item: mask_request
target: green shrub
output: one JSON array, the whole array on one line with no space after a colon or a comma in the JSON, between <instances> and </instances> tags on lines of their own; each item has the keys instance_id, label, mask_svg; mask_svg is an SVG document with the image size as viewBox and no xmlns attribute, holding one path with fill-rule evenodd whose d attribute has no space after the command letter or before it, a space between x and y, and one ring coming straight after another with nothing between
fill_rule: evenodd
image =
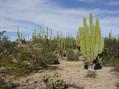
<instances>
[{"instance_id":1,"label":"green shrub","mask_svg":"<svg viewBox=\"0 0 119 89\"><path fill-rule=\"evenodd\" d=\"M49 64L58 64L59 62L57 57L51 52L45 51L45 49L40 48L36 48L33 47L29 48L25 48L27 49L23 48L25 49L19 53L18 58L20 64L18 64L22 66L19 68L24 68L20 71L23 72L23 70L25 74L26 73L28 72L28 73L36 69L43 68L47 66Z\"/></svg>"},{"instance_id":2,"label":"green shrub","mask_svg":"<svg viewBox=\"0 0 119 89\"><path fill-rule=\"evenodd\" d=\"M18 86L20 85L16 83L13 83L13 81L5 81L5 79L0 78L0 89L14 89Z\"/></svg>"},{"instance_id":3,"label":"green shrub","mask_svg":"<svg viewBox=\"0 0 119 89\"><path fill-rule=\"evenodd\" d=\"M59 64L59 63L57 56L52 52L54 51L47 51L50 50L44 47L44 48L35 47L34 45L25 45L25 47L18 47L18 52L17 52L14 54L6 53L3 55L2 56L0 60L1 60L0 65L0 67L4 67L5 69L4 71L8 73L6 74L22 75L27 74L37 69L40 69L45 67L50 64Z\"/></svg>"},{"instance_id":4,"label":"green shrub","mask_svg":"<svg viewBox=\"0 0 119 89\"><path fill-rule=\"evenodd\" d=\"M115 67L119 67L119 58L111 58L107 60L103 60L102 62L104 66L110 66Z\"/></svg>"},{"instance_id":5,"label":"green shrub","mask_svg":"<svg viewBox=\"0 0 119 89\"><path fill-rule=\"evenodd\" d=\"M108 39L110 38L105 38L105 48L103 52L102 58L102 62L104 66L119 66L118 63L119 65L119 39L114 38Z\"/></svg>"},{"instance_id":6,"label":"green shrub","mask_svg":"<svg viewBox=\"0 0 119 89\"><path fill-rule=\"evenodd\" d=\"M67 60L71 61L75 61L79 60L78 56L79 58L79 54L74 52L73 49L69 49L68 51L67 49Z\"/></svg>"},{"instance_id":7,"label":"green shrub","mask_svg":"<svg viewBox=\"0 0 119 89\"><path fill-rule=\"evenodd\" d=\"M2 71L8 74L17 75L21 75L27 72L25 71L28 71L28 65L23 62L25 61L22 61L18 59L17 59L11 55L9 53L8 56L3 55L6 57L2 58L1 68L2 67L5 69Z\"/></svg>"},{"instance_id":8,"label":"green shrub","mask_svg":"<svg viewBox=\"0 0 119 89\"><path fill-rule=\"evenodd\" d=\"M47 35L45 36L44 37L42 33L42 37L38 35L36 37L38 36L37 41L32 41L28 43L24 44L20 44L15 41L15 42L10 41L7 37L3 35L3 31L1 34L0 32L0 68L5 70L0 70L0 71L4 72L8 74L17 75L23 75L31 72L37 69L40 69L45 67L50 64L59 64L59 62L57 57L54 53L54 49L55 51L56 46L53 41L53 40L49 39L51 40L48 39Z\"/></svg>"},{"instance_id":9,"label":"green shrub","mask_svg":"<svg viewBox=\"0 0 119 89\"><path fill-rule=\"evenodd\" d=\"M43 76L43 81L46 87L44 88L47 89L67 89L66 84L61 78L60 76L56 74L52 76L51 76L47 74Z\"/></svg>"},{"instance_id":10,"label":"green shrub","mask_svg":"<svg viewBox=\"0 0 119 89\"><path fill-rule=\"evenodd\" d=\"M46 57L48 57L46 59L46 63L49 64L59 64L58 57L51 52L49 52Z\"/></svg>"}]
</instances>

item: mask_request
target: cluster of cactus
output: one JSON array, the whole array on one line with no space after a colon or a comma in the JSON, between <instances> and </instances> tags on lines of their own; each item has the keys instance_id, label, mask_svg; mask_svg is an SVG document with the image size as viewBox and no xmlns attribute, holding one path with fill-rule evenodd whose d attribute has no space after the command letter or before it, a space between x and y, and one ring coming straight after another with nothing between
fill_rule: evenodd
<instances>
[{"instance_id":1,"label":"cluster of cactus","mask_svg":"<svg viewBox=\"0 0 119 89\"><path fill-rule=\"evenodd\" d=\"M76 47L76 42L75 38L73 38L71 34L68 34L66 38L64 38L64 39L66 43L66 48L71 48L75 49Z\"/></svg>"},{"instance_id":2,"label":"cluster of cactus","mask_svg":"<svg viewBox=\"0 0 119 89\"><path fill-rule=\"evenodd\" d=\"M51 40L52 38L52 28L50 31L50 35L49 33L48 29L49 31L48 27L46 30L42 29L41 28L40 32L38 32L35 30L32 34L32 41L36 41L35 42L43 40Z\"/></svg>"},{"instance_id":3,"label":"cluster of cactus","mask_svg":"<svg viewBox=\"0 0 119 89\"><path fill-rule=\"evenodd\" d=\"M63 55L61 54L66 54L66 50L72 48L76 48L76 40L71 36L73 35L68 34L66 37L62 38L63 37L62 34L57 33L57 37L55 38L54 38L57 44L58 50L60 50L60 54Z\"/></svg>"},{"instance_id":4,"label":"cluster of cactus","mask_svg":"<svg viewBox=\"0 0 119 89\"><path fill-rule=\"evenodd\" d=\"M93 17L91 13L90 12L89 18L90 16L89 21L89 26L86 21L86 17L84 17L83 27L80 27L79 32L77 38L77 42L79 46L80 43L80 46L81 52L86 59L87 59L86 61L90 63L92 63L93 60L97 58L98 55L102 53L104 46L104 40L101 34L101 28L100 30L99 20L97 17L95 25L93 22Z\"/></svg>"},{"instance_id":5,"label":"cluster of cactus","mask_svg":"<svg viewBox=\"0 0 119 89\"><path fill-rule=\"evenodd\" d=\"M60 55L63 56L64 51L66 47L65 46L65 42L62 37L62 34L57 33L57 35L58 36L54 37L54 40L57 46L57 50L59 50Z\"/></svg>"},{"instance_id":6,"label":"cluster of cactus","mask_svg":"<svg viewBox=\"0 0 119 89\"><path fill-rule=\"evenodd\" d=\"M67 49L70 48L75 48L76 46L76 41L69 33L64 39L62 34L57 32L56 38L54 35L53 37L52 29L49 31L48 27L46 30L42 29L41 28L40 32L34 31L32 34L32 41L35 42L48 41L49 43L49 41L56 45L57 46L56 50L57 48L57 52L58 50L60 54L62 57L64 53L65 54Z\"/></svg>"},{"instance_id":7,"label":"cluster of cactus","mask_svg":"<svg viewBox=\"0 0 119 89\"><path fill-rule=\"evenodd\" d=\"M61 50L65 50L65 42L62 37L62 34L57 33L57 35L56 39L58 44L58 48Z\"/></svg>"},{"instance_id":8,"label":"cluster of cactus","mask_svg":"<svg viewBox=\"0 0 119 89\"><path fill-rule=\"evenodd\" d=\"M58 74L53 74L55 75L51 76L47 74L43 76L43 81L46 87L44 88L47 89L66 89L66 84L61 78Z\"/></svg>"}]
</instances>

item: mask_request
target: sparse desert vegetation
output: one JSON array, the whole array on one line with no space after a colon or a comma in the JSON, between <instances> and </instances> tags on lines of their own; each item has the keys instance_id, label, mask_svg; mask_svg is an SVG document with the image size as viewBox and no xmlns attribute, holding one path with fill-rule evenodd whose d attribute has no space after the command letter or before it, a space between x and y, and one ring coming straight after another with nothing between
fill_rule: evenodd
<instances>
[{"instance_id":1,"label":"sparse desert vegetation","mask_svg":"<svg viewBox=\"0 0 119 89\"><path fill-rule=\"evenodd\" d=\"M5 31L1 31L0 34L0 89L118 89L119 87L119 37L115 38L110 35L113 33L109 33L109 37L103 37L101 31L100 23L98 17L95 22L94 24L94 22L92 13L90 13L89 16L89 23L87 23L86 19L84 16L83 25L83 26L79 28L79 30L76 37L73 37L73 36L69 34L65 37L64 37L59 33L55 36L52 35L53 31L47 28L46 30L42 29L42 32L33 31L32 35L31 40L25 40L25 38L19 30L17 30L17 38L14 42L8 39L10 38L5 35Z\"/></svg>"}]
</instances>

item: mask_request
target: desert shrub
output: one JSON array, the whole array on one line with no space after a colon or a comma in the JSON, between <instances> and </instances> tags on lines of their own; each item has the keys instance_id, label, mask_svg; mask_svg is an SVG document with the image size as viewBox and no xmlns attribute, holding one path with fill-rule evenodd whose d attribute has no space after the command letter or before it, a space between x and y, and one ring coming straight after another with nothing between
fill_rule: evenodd
<instances>
[{"instance_id":1,"label":"desert shrub","mask_svg":"<svg viewBox=\"0 0 119 89\"><path fill-rule=\"evenodd\" d=\"M35 42L34 40L28 43L24 44L20 44L15 41L15 42L10 41L7 37L0 33L0 68L5 70L2 70L2 72L4 72L8 74L17 75L23 75L31 72L37 69L40 69L45 67L50 64L59 64L58 58L57 57L54 53L56 46L54 43L54 41L50 39L49 40L47 36L40 37L42 36L36 35Z\"/></svg>"},{"instance_id":2,"label":"desert shrub","mask_svg":"<svg viewBox=\"0 0 119 89\"><path fill-rule=\"evenodd\" d=\"M11 81L5 81L5 79L0 78L0 89L14 89L18 86L20 85L16 83L14 83Z\"/></svg>"},{"instance_id":3,"label":"desert shrub","mask_svg":"<svg viewBox=\"0 0 119 89\"><path fill-rule=\"evenodd\" d=\"M66 36L68 37L61 39L65 41L65 48L68 49L70 48L75 49L76 47L76 41L73 37L69 35L70 36Z\"/></svg>"},{"instance_id":4,"label":"desert shrub","mask_svg":"<svg viewBox=\"0 0 119 89\"><path fill-rule=\"evenodd\" d=\"M8 70L13 68L14 65L15 67L15 63L13 62L15 58L15 56L18 52L19 48L18 50L16 42L12 42L6 38L5 38L1 40L0 41L0 68L1 68L5 69L0 71L5 72L9 73L8 72Z\"/></svg>"},{"instance_id":5,"label":"desert shrub","mask_svg":"<svg viewBox=\"0 0 119 89\"><path fill-rule=\"evenodd\" d=\"M105 39L105 48L103 52L102 61L103 65L106 66L118 66L119 62L119 39L113 38L110 39L106 38Z\"/></svg>"},{"instance_id":6,"label":"desert shrub","mask_svg":"<svg viewBox=\"0 0 119 89\"><path fill-rule=\"evenodd\" d=\"M110 58L106 60L103 60L102 62L104 66L108 66L119 67L119 59L117 58Z\"/></svg>"},{"instance_id":7,"label":"desert shrub","mask_svg":"<svg viewBox=\"0 0 119 89\"><path fill-rule=\"evenodd\" d=\"M25 61L21 61L21 58L19 61L18 56L21 52L22 54L21 50L22 52L22 48L17 47L16 43L14 42L12 42L8 40L4 41L6 40L3 41L0 43L5 45L0 45L0 47L3 47L2 51L4 48L4 50L5 51L1 52L0 59L1 63L0 61L0 67L4 68L3 72L7 73L8 74L16 74L14 75L24 73L23 69L24 71L26 68L24 67L26 67L23 62Z\"/></svg>"},{"instance_id":8,"label":"desert shrub","mask_svg":"<svg viewBox=\"0 0 119 89\"><path fill-rule=\"evenodd\" d=\"M48 52L47 50L40 48L36 48L38 49L34 48L31 49L29 48L30 49L24 52L23 50L23 53L20 54L19 59L21 59L22 62L25 61L25 63L28 63L23 65L26 65L25 69L26 68L28 68L30 70L38 69L39 68L43 68L47 66L49 64L58 64L59 63L58 59L52 52Z\"/></svg>"},{"instance_id":9,"label":"desert shrub","mask_svg":"<svg viewBox=\"0 0 119 89\"><path fill-rule=\"evenodd\" d=\"M52 76L51 76L47 74L43 76L43 81L46 87L44 88L47 89L67 89L66 82L65 84L64 80L62 80L60 76L57 74L56 74Z\"/></svg>"},{"instance_id":10,"label":"desert shrub","mask_svg":"<svg viewBox=\"0 0 119 89\"><path fill-rule=\"evenodd\" d=\"M47 56L46 60L47 58L46 63L49 64L59 64L58 57L51 52L50 51L47 55Z\"/></svg>"},{"instance_id":11,"label":"desert shrub","mask_svg":"<svg viewBox=\"0 0 119 89\"><path fill-rule=\"evenodd\" d=\"M5 55L3 56L1 66L2 67L5 69L2 71L8 74L20 75L25 73L28 67L24 62L24 61L19 60L16 58L15 57L15 56L8 54L7 56ZM5 57L4 58L4 56L5 56Z\"/></svg>"},{"instance_id":12,"label":"desert shrub","mask_svg":"<svg viewBox=\"0 0 119 89\"><path fill-rule=\"evenodd\" d=\"M72 61L76 61L80 59L78 58L79 56L79 54L74 52L74 50L72 49L68 49L67 52L67 60Z\"/></svg>"},{"instance_id":13,"label":"desert shrub","mask_svg":"<svg viewBox=\"0 0 119 89\"><path fill-rule=\"evenodd\" d=\"M55 50L56 46L53 41L54 40L45 40L40 43L41 45L37 47L40 49L41 49L40 55L37 51L38 54L41 58L42 59L44 60L46 64L59 64L58 58L55 53Z\"/></svg>"},{"instance_id":14,"label":"desert shrub","mask_svg":"<svg viewBox=\"0 0 119 89\"><path fill-rule=\"evenodd\" d=\"M7 38L3 38L5 39L0 40L0 58L6 54L16 54L18 51L17 47L17 43L16 42L12 42Z\"/></svg>"},{"instance_id":15,"label":"desert shrub","mask_svg":"<svg viewBox=\"0 0 119 89\"><path fill-rule=\"evenodd\" d=\"M0 65L0 67L4 67L5 69L4 71L8 73L8 74L21 75L27 74L35 70L44 68L45 67L50 64L59 64L59 62L57 56L52 52L54 51L49 51L49 49L45 47L42 47L42 48L29 44L29 45L24 46L26 47L17 47L18 51L14 54L9 53L9 52L4 54L3 56L2 54Z\"/></svg>"}]
</instances>

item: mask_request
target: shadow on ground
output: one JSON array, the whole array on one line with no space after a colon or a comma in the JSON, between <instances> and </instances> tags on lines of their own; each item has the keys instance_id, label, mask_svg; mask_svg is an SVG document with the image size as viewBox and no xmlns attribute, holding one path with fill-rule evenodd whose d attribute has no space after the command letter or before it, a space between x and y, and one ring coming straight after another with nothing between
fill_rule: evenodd
<instances>
[{"instance_id":1,"label":"shadow on ground","mask_svg":"<svg viewBox=\"0 0 119 89\"><path fill-rule=\"evenodd\" d=\"M85 89L83 88L85 87L74 84L68 84L69 89L71 88L72 89Z\"/></svg>"},{"instance_id":2,"label":"shadow on ground","mask_svg":"<svg viewBox=\"0 0 119 89\"><path fill-rule=\"evenodd\" d=\"M119 89L119 82L114 85L118 88L116 89Z\"/></svg>"},{"instance_id":3,"label":"shadow on ground","mask_svg":"<svg viewBox=\"0 0 119 89\"><path fill-rule=\"evenodd\" d=\"M55 66L53 65L49 65L51 66L47 66L46 70L51 70L49 71L56 70L64 70L62 68L58 68L60 67L56 65Z\"/></svg>"},{"instance_id":4,"label":"shadow on ground","mask_svg":"<svg viewBox=\"0 0 119 89\"><path fill-rule=\"evenodd\" d=\"M88 72L85 77L88 78L96 78L97 74L96 75L96 71L88 71Z\"/></svg>"}]
</instances>

